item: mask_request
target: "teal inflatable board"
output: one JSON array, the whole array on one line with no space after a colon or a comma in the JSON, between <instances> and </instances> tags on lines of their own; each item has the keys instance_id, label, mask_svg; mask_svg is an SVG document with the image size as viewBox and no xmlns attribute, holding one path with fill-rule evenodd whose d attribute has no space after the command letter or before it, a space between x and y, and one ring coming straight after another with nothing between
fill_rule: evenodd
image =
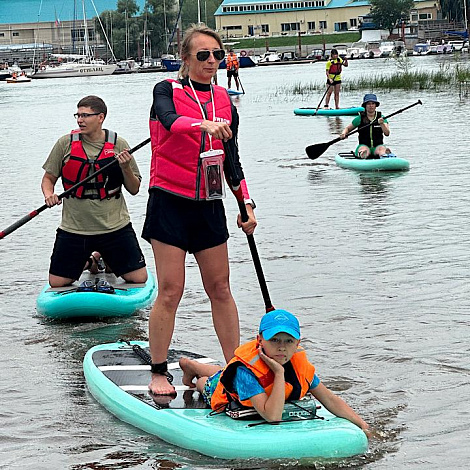
<instances>
[{"instance_id":1,"label":"teal inflatable board","mask_svg":"<svg viewBox=\"0 0 470 470\"><path fill-rule=\"evenodd\" d=\"M179 368L178 359L182 356L193 357L202 362L214 362L213 360L185 352L169 351L169 371L173 374L177 397L168 404L162 405L154 402L147 388L151 378L150 367L132 349L133 345L141 346L148 354L148 342L136 342L127 343L120 342L95 346L86 353L83 366L88 389L98 402L120 419L171 444L209 456L222 459L253 459L342 458L365 453L367 449L367 437L358 427L346 420L336 417L321 407L315 413L325 419L304 418L297 405L287 404L292 410L287 412L293 420L274 425L261 420L234 420L224 413L214 414L204 404L198 392L181 384L182 372ZM314 400L299 400L298 404L311 404Z\"/></svg>"},{"instance_id":2,"label":"teal inflatable board","mask_svg":"<svg viewBox=\"0 0 470 470\"><path fill-rule=\"evenodd\" d=\"M351 107L349 108L333 109L329 109L319 108L316 113L316 108L300 108L294 109L294 114L298 115L307 116L315 115L322 116L329 116L356 115L365 109L361 107Z\"/></svg>"},{"instance_id":3,"label":"teal inflatable board","mask_svg":"<svg viewBox=\"0 0 470 470\"><path fill-rule=\"evenodd\" d=\"M38 296L36 304L38 313L51 318L60 319L85 317L126 317L150 305L156 297L157 289L154 275L149 270L146 284L128 284L121 278L117 278L112 274L99 273L95 275L85 271L78 281L69 286L58 288L52 288L47 284ZM92 284L96 284L97 279L107 281L114 289L114 293L105 293L92 290L88 292L78 291L78 286L86 280L90 280Z\"/></svg>"},{"instance_id":4,"label":"teal inflatable board","mask_svg":"<svg viewBox=\"0 0 470 470\"><path fill-rule=\"evenodd\" d=\"M335 160L337 165L343 168L361 171L404 171L409 169L409 162L402 158L394 157L374 159L364 159L356 158L353 152L341 153L336 155Z\"/></svg>"}]
</instances>

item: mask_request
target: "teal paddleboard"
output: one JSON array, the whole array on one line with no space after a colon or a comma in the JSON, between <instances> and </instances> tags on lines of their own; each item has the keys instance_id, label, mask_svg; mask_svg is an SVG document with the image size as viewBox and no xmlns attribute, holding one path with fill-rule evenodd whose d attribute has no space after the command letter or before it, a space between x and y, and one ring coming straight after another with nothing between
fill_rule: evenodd
<instances>
[{"instance_id":1,"label":"teal paddleboard","mask_svg":"<svg viewBox=\"0 0 470 470\"><path fill-rule=\"evenodd\" d=\"M244 92L242 91L235 90L231 89L227 89L228 94L232 96L236 96L244 94Z\"/></svg>"},{"instance_id":2,"label":"teal paddleboard","mask_svg":"<svg viewBox=\"0 0 470 470\"><path fill-rule=\"evenodd\" d=\"M298 108L294 109L294 115L310 116L314 115L323 116L333 116L352 115L356 115L365 109L361 107L351 107L349 108L333 109L329 109L319 108L317 112L315 108Z\"/></svg>"},{"instance_id":3,"label":"teal paddleboard","mask_svg":"<svg viewBox=\"0 0 470 470\"><path fill-rule=\"evenodd\" d=\"M347 153L336 154L335 161L337 165L343 168L361 171L404 171L409 169L409 162L405 159L396 157L392 157L375 159L364 159L356 158L353 152Z\"/></svg>"},{"instance_id":4,"label":"teal paddleboard","mask_svg":"<svg viewBox=\"0 0 470 470\"><path fill-rule=\"evenodd\" d=\"M146 284L135 284L127 283L121 278L117 278L112 274L99 273L95 275L85 271L78 281L69 286L58 288L51 288L48 283L40 293L36 301L37 312L50 318L61 319L87 317L126 317L150 305L156 297L157 289L154 275L149 270ZM89 292L80 292L76 290L83 281L91 280L94 284L97 278L107 281L114 287L114 293L105 293L93 291Z\"/></svg>"},{"instance_id":5,"label":"teal paddleboard","mask_svg":"<svg viewBox=\"0 0 470 470\"><path fill-rule=\"evenodd\" d=\"M343 458L365 453L368 445L366 436L358 427L346 420L333 415L322 407L315 413L325 419L308 419L296 404L287 404L285 414L295 420L272 425L262 420L234 420L223 413L213 414L204 404L198 392L182 384L182 372L177 362L180 356L189 356L207 364L215 361L186 352L169 351L169 371L173 374L177 397L168 403L156 403L148 392L148 385L151 379L150 366L135 353L131 346L138 345L148 353L148 342L133 341L129 344L121 342L95 346L86 353L83 364L85 377L89 391L101 405L121 420L154 435L171 444L209 456L222 459L289 459L312 458Z\"/></svg>"}]
</instances>

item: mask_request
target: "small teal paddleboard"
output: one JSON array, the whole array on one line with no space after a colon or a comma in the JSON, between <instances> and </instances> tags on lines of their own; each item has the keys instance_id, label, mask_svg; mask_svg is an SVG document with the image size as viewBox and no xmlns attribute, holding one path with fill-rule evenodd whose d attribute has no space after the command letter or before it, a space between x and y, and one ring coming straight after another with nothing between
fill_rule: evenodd
<instances>
[{"instance_id":1,"label":"small teal paddleboard","mask_svg":"<svg viewBox=\"0 0 470 470\"><path fill-rule=\"evenodd\" d=\"M365 109L361 107L352 107L348 108L334 109L329 109L319 108L316 113L316 108L298 108L294 109L294 114L296 115L309 116L313 115L324 116L333 116L352 115L356 115Z\"/></svg>"},{"instance_id":2,"label":"small teal paddleboard","mask_svg":"<svg viewBox=\"0 0 470 470\"><path fill-rule=\"evenodd\" d=\"M122 278L117 278L112 274L99 273L95 275L85 271L78 281L69 286L57 288L52 288L47 284L40 293L37 299L36 305L38 313L51 318L60 319L82 317L111 317L115 316L124 317L130 316L138 310L149 306L155 298L157 289L154 275L149 270L147 283L141 284L126 283ZM83 281L91 280L94 284L97 278L104 280L114 287L114 293L105 293L93 291L89 292L80 292L76 290Z\"/></svg>"},{"instance_id":3,"label":"small teal paddleboard","mask_svg":"<svg viewBox=\"0 0 470 470\"><path fill-rule=\"evenodd\" d=\"M193 450L205 455L222 459L253 459L343 458L365 453L368 445L366 436L359 428L347 420L334 416L322 407L315 413L325 419L311 419L311 413L305 413L295 404L286 404L285 415L294 420L273 425L261 420L234 420L223 413L213 414L204 404L198 392L182 384L182 372L177 362L180 356L189 356L207 364L215 361L186 352L170 351L168 369L173 375L178 397L166 404L156 403L148 392L148 385L151 379L150 366L133 351L132 346L137 344L148 353L148 342L133 341L129 344L121 342L95 346L86 353L83 366L88 389L98 402L121 420L182 448ZM313 400L297 402L307 408Z\"/></svg>"},{"instance_id":4,"label":"small teal paddleboard","mask_svg":"<svg viewBox=\"0 0 470 470\"><path fill-rule=\"evenodd\" d=\"M232 96L236 96L244 94L244 92L236 90L231 89L227 89L228 94Z\"/></svg>"},{"instance_id":5,"label":"small teal paddleboard","mask_svg":"<svg viewBox=\"0 0 470 470\"><path fill-rule=\"evenodd\" d=\"M343 168L361 171L404 171L409 169L409 162L405 159L396 157L392 157L375 159L366 159L356 158L353 152L341 153L336 155L335 160L337 165Z\"/></svg>"}]
</instances>

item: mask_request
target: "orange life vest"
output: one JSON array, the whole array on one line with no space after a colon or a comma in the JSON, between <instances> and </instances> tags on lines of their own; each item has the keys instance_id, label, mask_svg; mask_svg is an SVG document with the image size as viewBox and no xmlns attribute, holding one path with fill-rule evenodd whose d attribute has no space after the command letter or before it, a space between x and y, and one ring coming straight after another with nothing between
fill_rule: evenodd
<instances>
[{"instance_id":1,"label":"orange life vest","mask_svg":"<svg viewBox=\"0 0 470 470\"><path fill-rule=\"evenodd\" d=\"M268 396L271 394L274 381L274 374L264 361L262 361L258 354L258 344L256 339L243 345L236 349L234 358L227 364L222 373L219 381L211 399L211 408L216 411L222 411L229 402L234 400L243 405L249 407L253 407L251 400L240 400L233 386L233 381L238 367L242 365L246 366L256 377ZM284 365L285 373L285 400L297 400L303 397L308 391L313 380L315 372L315 368L308 360L305 351L299 347L297 351L288 363Z\"/></svg>"},{"instance_id":2,"label":"orange life vest","mask_svg":"<svg viewBox=\"0 0 470 470\"><path fill-rule=\"evenodd\" d=\"M237 71L239 68L239 62L237 57L236 54L232 53L229 53L226 58L226 60L227 70L232 71Z\"/></svg>"}]
</instances>

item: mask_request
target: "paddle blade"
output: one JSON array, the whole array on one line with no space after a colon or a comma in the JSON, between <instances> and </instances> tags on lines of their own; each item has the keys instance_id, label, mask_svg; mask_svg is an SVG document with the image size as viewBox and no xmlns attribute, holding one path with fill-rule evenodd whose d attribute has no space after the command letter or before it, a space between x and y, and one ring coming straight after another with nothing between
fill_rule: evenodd
<instances>
[{"instance_id":1,"label":"paddle blade","mask_svg":"<svg viewBox=\"0 0 470 470\"><path fill-rule=\"evenodd\" d=\"M331 141L327 143L323 143L311 145L307 146L305 150L307 154L310 159L316 159L322 155L329 147L331 145Z\"/></svg>"}]
</instances>

